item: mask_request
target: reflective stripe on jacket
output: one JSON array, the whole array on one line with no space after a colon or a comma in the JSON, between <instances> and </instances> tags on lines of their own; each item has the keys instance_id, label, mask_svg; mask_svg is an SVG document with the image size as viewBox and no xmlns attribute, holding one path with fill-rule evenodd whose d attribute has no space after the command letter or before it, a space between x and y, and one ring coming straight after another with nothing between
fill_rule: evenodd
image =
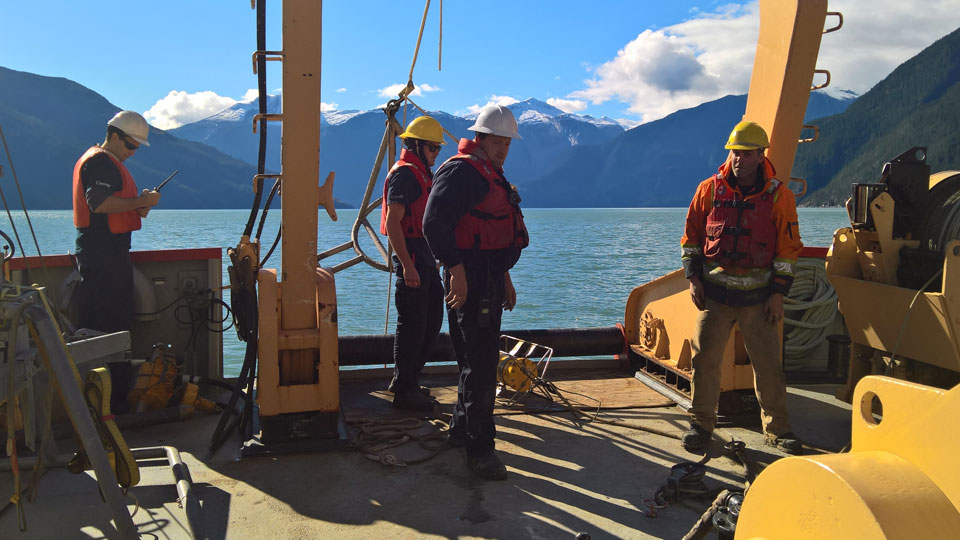
<instances>
[{"instance_id":1,"label":"reflective stripe on jacket","mask_svg":"<svg viewBox=\"0 0 960 540\"><path fill-rule=\"evenodd\" d=\"M739 188L730 184L730 165L728 160L719 168L717 174L701 182L688 210L681 248L687 276L700 275L707 291L722 292L726 303L733 305L746 305L763 301L771 291L787 295L792 284L795 264L802 249L794 195L779 181L774 178L775 172L771 163L765 157L763 165L763 189L744 198ZM743 220L745 214L749 219Z\"/></svg>"},{"instance_id":2,"label":"reflective stripe on jacket","mask_svg":"<svg viewBox=\"0 0 960 540\"><path fill-rule=\"evenodd\" d=\"M137 187L130 173L123 163L99 146L93 146L84 153L75 165L73 176L73 216L75 228L86 228L90 226L91 210L87 202L81 174L83 166L88 160L100 153L105 153L120 173L122 181L121 190L115 195L122 198L133 198L138 196ZM107 214L109 229L112 234L121 234L141 229L141 219L139 213L135 210Z\"/></svg>"},{"instance_id":3,"label":"reflective stripe on jacket","mask_svg":"<svg viewBox=\"0 0 960 540\"><path fill-rule=\"evenodd\" d=\"M483 200L460 218L455 229L455 237L457 248L465 250L494 250L508 248L525 248L529 243L528 234L519 205L519 196L513 186L508 183L489 161L474 154L478 143L462 138L458 147L458 153L449 160L462 160L474 167L488 183L488 190Z\"/></svg>"},{"instance_id":4,"label":"reflective stripe on jacket","mask_svg":"<svg viewBox=\"0 0 960 540\"><path fill-rule=\"evenodd\" d=\"M399 160L393 166L387 176L388 180L384 182L384 191L381 212L380 233L386 235L387 213L388 204L387 200L390 176L401 167L410 167L420 188L420 195L413 203L406 205L406 209L401 221L401 227L405 238L423 238L422 222L429 194L432 184L432 180L421 160L412 152L404 148L401 152Z\"/></svg>"}]
</instances>

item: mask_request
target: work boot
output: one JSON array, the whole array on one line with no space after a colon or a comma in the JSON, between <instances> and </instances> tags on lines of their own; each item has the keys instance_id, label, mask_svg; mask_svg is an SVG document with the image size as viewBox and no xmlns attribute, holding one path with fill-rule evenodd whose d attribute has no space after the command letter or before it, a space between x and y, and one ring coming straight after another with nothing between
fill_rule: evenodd
<instances>
[{"instance_id":1,"label":"work boot","mask_svg":"<svg viewBox=\"0 0 960 540\"><path fill-rule=\"evenodd\" d=\"M428 395L425 395L418 391L414 390L409 392L400 392L394 394L393 405L395 408L416 411L431 412L437 404L436 400Z\"/></svg>"},{"instance_id":2,"label":"work boot","mask_svg":"<svg viewBox=\"0 0 960 540\"><path fill-rule=\"evenodd\" d=\"M507 475L506 467L502 463L493 450L480 456L467 456L467 462L468 466L473 473L487 480L505 480Z\"/></svg>"},{"instance_id":3,"label":"work boot","mask_svg":"<svg viewBox=\"0 0 960 540\"><path fill-rule=\"evenodd\" d=\"M430 388L423 386L418 386L416 391L426 396L431 396ZM395 394L396 382L396 377L394 377L389 384L387 391Z\"/></svg>"},{"instance_id":4,"label":"work boot","mask_svg":"<svg viewBox=\"0 0 960 540\"><path fill-rule=\"evenodd\" d=\"M682 447L689 452L694 453L703 453L711 437L711 433L698 424L691 422L691 427L683 433L681 440Z\"/></svg>"},{"instance_id":5,"label":"work boot","mask_svg":"<svg viewBox=\"0 0 960 540\"><path fill-rule=\"evenodd\" d=\"M790 432L780 435L774 435L769 433L765 434L765 444L775 447L785 453L795 455L801 454L803 449L803 444L794 433Z\"/></svg>"}]
</instances>

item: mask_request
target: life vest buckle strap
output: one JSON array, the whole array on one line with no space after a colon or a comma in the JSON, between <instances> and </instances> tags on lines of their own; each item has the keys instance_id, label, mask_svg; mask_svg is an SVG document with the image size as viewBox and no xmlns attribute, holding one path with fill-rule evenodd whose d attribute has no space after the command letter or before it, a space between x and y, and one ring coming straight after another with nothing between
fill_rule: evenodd
<instances>
[{"instance_id":1,"label":"life vest buckle strap","mask_svg":"<svg viewBox=\"0 0 960 540\"><path fill-rule=\"evenodd\" d=\"M468 212L473 216L483 220L503 220L509 217L506 215L496 215L488 213L475 209L472 209Z\"/></svg>"}]
</instances>

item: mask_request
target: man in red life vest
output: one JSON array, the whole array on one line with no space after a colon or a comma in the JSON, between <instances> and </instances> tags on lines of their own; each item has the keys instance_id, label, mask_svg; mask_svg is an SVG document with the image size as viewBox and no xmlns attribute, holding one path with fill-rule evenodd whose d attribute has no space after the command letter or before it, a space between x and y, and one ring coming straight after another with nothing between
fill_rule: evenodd
<instances>
[{"instance_id":1,"label":"man in red life vest","mask_svg":"<svg viewBox=\"0 0 960 540\"><path fill-rule=\"evenodd\" d=\"M105 141L87 150L76 163L73 174L73 212L74 224L77 229L76 254L81 280L78 289L79 327L111 332L131 330L134 292L132 266L130 260L131 232L141 228L141 221L160 200L159 192L144 189L141 193L123 162L133 155L140 146L148 146L149 125L141 115L132 111L121 111L108 121Z\"/></svg>"},{"instance_id":2,"label":"man in red life vest","mask_svg":"<svg viewBox=\"0 0 960 540\"><path fill-rule=\"evenodd\" d=\"M799 453L803 445L791 431L786 408L785 378L782 370L780 324L783 317L783 299L792 285L796 261L802 249L794 195L776 178L772 164L763 154L769 145L766 132L754 122L742 121L735 126L725 147L731 152L717 173L700 184L688 210L682 245L682 259L693 302L700 311L692 344L693 390L691 428L683 434L682 444L688 451L701 452L707 445L717 420L716 410L720 392L720 365L722 354L734 323L739 323L746 350L754 370L756 394L761 408L761 420L767 443L789 453Z\"/></svg>"},{"instance_id":3,"label":"man in red life vest","mask_svg":"<svg viewBox=\"0 0 960 540\"><path fill-rule=\"evenodd\" d=\"M396 408L424 411L431 411L436 403L427 389L419 384L419 376L442 325L443 317L443 287L436 262L423 235L422 221L433 180L432 168L444 142L442 125L433 118L422 116L413 120L400 136L404 145L399 159L390 171L384 185L380 232L387 235L393 250L397 276L395 299L397 319L393 353L395 366L394 376L389 388L394 394L393 404Z\"/></svg>"},{"instance_id":4,"label":"man in red life vest","mask_svg":"<svg viewBox=\"0 0 960 540\"><path fill-rule=\"evenodd\" d=\"M509 272L529 242L516 190L504 177L502 168L513 139L519 139L516 119L507 108L489 105L482 110L470 130L476 133L474 140L460 139L457 153L438 169L427 205L423 223L424 234L433 253L445 268L444 277L450 334L460 370L457 405L450 424L450 444L465 446L468 468L484 479L504 480L507 471L493 450L496 431L493 415L502 309L512 310L516 303L516 294Z\"/></svg>"}]
</instances>

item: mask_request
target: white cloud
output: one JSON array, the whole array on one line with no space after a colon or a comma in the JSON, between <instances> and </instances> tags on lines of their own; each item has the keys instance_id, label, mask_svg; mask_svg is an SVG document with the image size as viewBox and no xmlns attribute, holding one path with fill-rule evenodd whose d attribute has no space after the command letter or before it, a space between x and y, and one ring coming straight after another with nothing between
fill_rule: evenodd
<instances>
[{"instance_id":1,"label":"white cloud","mask_svg":"<svg viewBox=\"0 0 960 540\"><path fill-rule=\"evenodd\" d=\"M743 7L726 7L718 12L698 16L685 22L656 31L646 30L620 50L615 58L593 69L594 77L586 81L587 88L571 93L568 97L588 100L597 105L613 99L629 104L628 112L639 115L645 123L682 109L729 94L744 93L747 89L758 30L756 5Z\"/></svg>"},{"instance_id":2,"label":"white cloud","mask_svg":"<svg viewBox=\"0 0 960 540\"><path fill-rule=\"evenodd\" d=\"M339 88L335 91L338 93L344 93L348 90L345 88Z\"/></svg>"},{"instance_id":3,"label":"white cloud","mask_svg":"<svg viewBox=\"0 0 960 540\"><path fill-rule=\"evenodd\" d=\"M613 99L628 104L627 112L638 115L646 123L673 112L730 94L747 93L758 33L759 19L757 3L744 6L724 6L711 13L693 11L691 19L659 30L646 30L618 51L616 57L595 68L586 68L594 74L585 82L586 88L571 93L566 97L587 100L596 105ZM867 91L897 66L960 25L960 13L954 0L930 0L920 9L910 3L891 0L831 0L830 10L846 14L843 29L823 36L817 68L830 69L832 76L831 90L848 89L860 93ZM828 16L826 26L834 26L837 18Z\"/></svg>"},{"instance_id":4,"label":"white cloud","mask_svg":"<svg viewBox=\"0 0 960 540\"><path fill-rule=\"evenodd\" d=\"M586 109L587 103L581 100L571 100L559 98L548 98L545 102L567 113L575 113Z\"/></svg>"},{"instance_id":5,"label":"white cloud","mask_svg":"<svg viewBox=\"0 0 960 540\"><path fill-rule=\"evenodd\" d=\"M467 113L477 113L486 106L495 105L500 105L505 107L519 102L521 101L510 96L504 96L492 95L487 103L483 105L475 104L467 107Z\"/></svg>"},{"instance_id":6,"label":"white cloud","mask_svg":"<svg viewBox=\"0 0 960 540\"><path fill-rule=\"evenodd\" d=\"M397 83L377 90L378 96L386 98L396 98L399 94L399 92L405 88L407 84L401 84ZM424 92L434 92L443 90L439 87L425 83L414 86L416 88L408 95L413 96L422 96Z\"/></svg>"},{"instance_id":7,"label":"white cloud","mask_svg":"<svg viewBox=\"0 0 960 540\"><path fill-rule=\"evenodd\" d=\"M203 91L190 94L184 91L172 90L167 96L159 100L143 114L150 124L161 129L173 129L182 125L200 120L217 113L232 106L239 101L232 98L221 96L211 91Z\"/></svg>"},{"instance_id":8,"label":"white cloud","mask_svg":"<svg viewBox=\"0 0 960 540\"><path fill-rule=\"evenodd\" d=\"M203 91L190 94L184 91L173 90L166 96L158 101L149 109L142 114L152 126L165 130L173 129L183 125L201 120L231 107L239 103L249 103L259 98L259 93L257 89L248 89L239 100L219 95L212 91ZM327 112L339 110L339 104L321 102L321 112ZM282 93L282 89L277 89L273 95L278 95Z\"/></svg>"},{"instance_id":9,"label":"white cloud","mask_svg":"<svg viewBox=\"0 0 960 540\"><path fill-rule=\"evenodd\" d=\"M844 13L844 24L840 30L825 35L822 40L817 67L830 70L832 77L831 90L848 89L860 93L866 92L898 66L937 40L960 26L960 10L956 0L931 0L923 3L922 8L914 4L889 0L831 0L829 10ZM833 26L838 19L828 16L826 26ZM821 81L823 76L817 76L817 82Z\"/></svg>"}]
</instances>

